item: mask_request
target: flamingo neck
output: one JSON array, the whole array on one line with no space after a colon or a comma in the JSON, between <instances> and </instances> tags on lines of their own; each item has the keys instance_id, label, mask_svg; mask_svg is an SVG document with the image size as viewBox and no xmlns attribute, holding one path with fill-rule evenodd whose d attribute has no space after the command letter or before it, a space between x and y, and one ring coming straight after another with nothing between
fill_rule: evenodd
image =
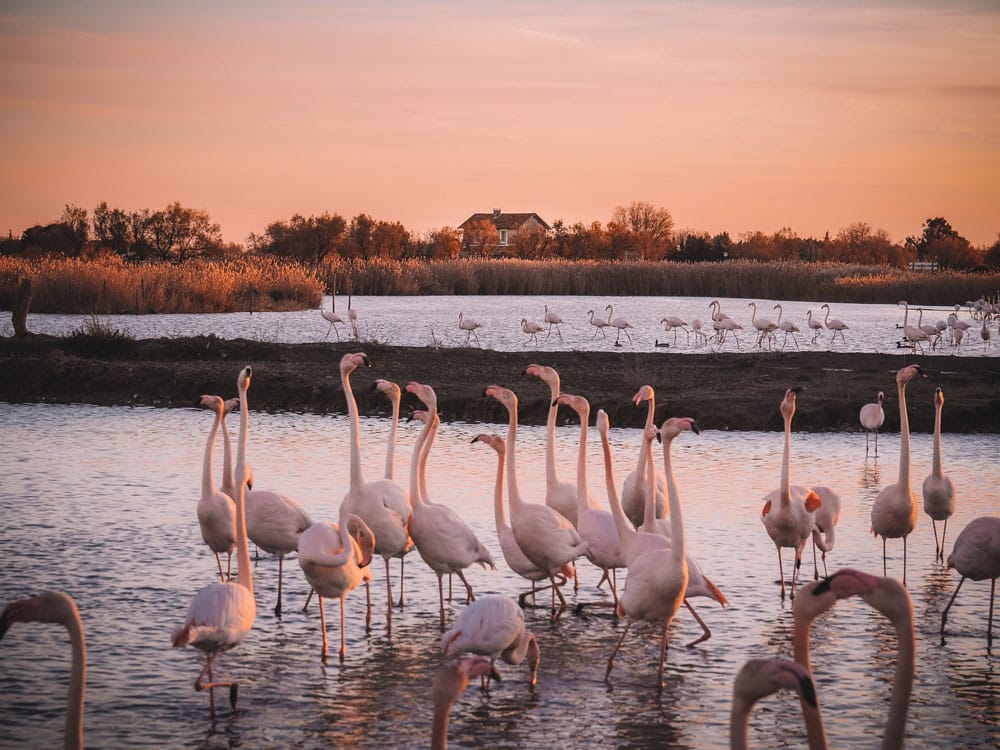
<instances>
[{"instance_id":1,"label":"flamingo neck","mask_svg":"<svg viewBox=\"0 0 1000 750\"><path fill-rule=\"evenodd\" d=\"M387 450L385 468L385 478L392 480L395 478L395 447L397 435L400 409L400 401L394 398L392 406L392 420L388 445Z\"/></svg>"},{"instance_id":2,"label":"flamingo neck","mask_svg":"<svg viewBox=\"0 0 1000 750\"><path fill-rule=\"evenodd\" d=\"M239 394L240 406L240 429L237 452L235 480L237 484L236 491L236 540L238 571L238 583L246 588L253 596L253 572L250 560L246 520L246 492L247 480L246 461L248 434L248 406L246 388L240 388Z\"/></svg>"},{"instance_id":3,"label":"flamingo neck","mask_svg":"<svg viewBox=\"0 0 1000 750\"><path fill-rule=\"evenodd\" d=\"M427 467L430 451L441 423L436 410L432 414L432 418L428 426L428 433L421 450L419 474L419 478L421 499L424 505L430 505L430 496L428 491L427 478Z\"/></svg>"},{"instance_id":4,"label":"flamingo neck","mask_svg":"<svg viewBox=\"0 0 1000 750\"><path fill-rule=\"evenodd\" d=\"M800 703L806 725L808 741L808 747L812 750L826 750L827 744L818 695L815 708L800 697ZM795 617L793 631L793 651L795 661L805 668L808 673L812 675L810 660L810 647L809 643L811 628L811 621L805 618Z\"/></svg>"},{"instance_id":5,"label":"flamingo neck","mask_svg":"<svg viewBox=\"0 0 1000 750\"><path fill-rule=\"evenodd\" d=\"M669 453L671 449L672 440L665 440L663 445L664 457L664 471L667 477L669 505L670 509L671 545L672 559L678 566L685 562L686 556L683 519L679 495L670 467ZM647 504L651 500L647 498Z\"/></svg>"},{"instance_id":6,"label":"flamingo neck","mask_svg":"<svg viewBox=\"0 0 1000 750\"><path fill-rule=\"evenodd\" d=\"M602 432L601 436L605 468L606 489L613 518L620 538L622 542L635 532L624 512L616 486L611 451L608 436Z\"/></svg>"},{"instance_id":7,"label":"flamingo neck","mask_svg":"<svg viewBox=\"0 0 1000 750\"><path fill-rule=\"evenodd\" d=\"M784 446L781 470L780 493L779 502L784 507L789 507L791 502L790 493L790 463L791 441L791 424L792 420L791 416L784 417Z\"/></svg>"},{"instance_id":8,"label":"flamingo neck","mask_svg":"<svg viewBox=\"0 0 1000 750\"><path fill-rule=\"evenodd\" d=\"M908 305L904 305L904 331L907 327L908 325Z\"/></svg>"},{"instance_id":9,"label":"flamingo neck","mask_svg":"<svg viewBox=\"0 0 1000 750\"><path fill-rule=\"evenodd\" d=\"M423 500L420 490L420 462L423 445L431 428L432 419L425 424L415 443L411 460L409 477L410 481L410 494L411 504L414 511L423 506Z\"/></svg>"},{"instance_id":10,"label":"flamingo neck","mask_svg":"<svg viewBox=\"0 0 1000 750\"><path fill-rule=\"evenodd\" d=\"M886 750L903 746L906 722L914 677L915 647L912 614L912 609L908 607L903 615L895 619L894 623L899 644L889 713L881 747Z\"/></svg>"},{"instance_id":11,"label":"flamingo neck","mask_svg":"<svg viewBox=\"0 0 1000 750\"><path fill-rule=\"evenodd\" d=\"M218 410L206 444L203 460L202 493L203 497L207 497L213 494L215 490L212 465L214 447L222 420L222 411Z\"/></svg>"},{"instance_id":12,"label":"flamingo neck","mask_svg":"<svg viewBox=\"0 0 1000 750\"><path fill-rule=\"evenodd\" d=\"M364 483L361 461L360 432L359 414L355 397L350 382L350 372L341 371L341 379L347 405L350 424L350 492L358 492L363 487Z\"/></svg>"},{"instance_id":13,"label":"flamingo neck","mask_svg":"<svg viewBox=\"0 0 1000 750\"><path fill-rule=\"evenodd\" d=\"M83 748L84 744L83 715L85 696L86 670L86 646L82 623L75 604L62 620L69 634L72 658L69 690L64 728L64 748L76 750Z\"/></svg>"},{"instance_id":14,"label":"flamingo neck","mask_svg":"<svg viewBox=\"0 0 1000 750\"><path fill-rule=\"evenodd\" d=\"M941 449L941 436L942 406L937 404L935 412L935 421L932 466L932 475L938 478L942 478Z\"/></svg>"},{"instance_id":15,"label":"flamingo neck","mask_svg":"<svg viewBox=\"0 0 1000 750\"><path fill-rule=\"evenodd\" d=\"M902 383L898 385L898 392L900 419L900 430L901 434L900 445L900 458L898 480L899 485L905 488L909 488L910 452L910 434L905 396L906 383Z\"/></svg>"},{"instance_id":16,"label":"flamingo neck","mask_svg":"<svg viewBox=\"0 0 1000 750\"><path fill-rule=\"evenodd\" d=\"M223 455L223 474L221 486L224 492L233 496L235 495L235 483L233 471L232 450L230 435L225 423L225 415L223 415L221 426L224 452Z\"/></svg>"},{"instance_id":17,"label":"flamingo neck","mask_svg":"<svg viewBox=\"0 0 1000 750\"><path fill-rule=\"evenodd\" d=\"M548 489L553 489L559 482L556 461L555 432L558 410L558 406L555 402L560 394L560 383L556 381L550 385L550 406L547 417L546 460L546 477Z\"/></svg>"},{"instance_id":18,"label":"flamingo neck","mask_svg":"<svg viewBox=\"0 0 1000 750\"><path fill-rule=\"evenodd\" d=\"M643 473L641 479L644 489L643 516L642 531L655 532L656 528L655 523L657 519L656 510L656 494L655 471L653 466L652 447L652 440L644 436L642 453L646 459Z\"/></svg>"},{"instance_id":19,"label":"flamingo neck","mask_svg":"<svg viewBox=\"0 0 1000 750\"><path fill-rule=\"evenodd\" d=\"M730 719L730 750L746 750L748 746L748 731L751 708L753 704L743 696L736 694L733 698Z\"/></svg>"},{"instance_id":20,"label":"flamingo neck","mask_svg":"<svg viewBox=\"0 0 1000 750\"><path fill-rule=\"evenodd\" d=\"M498 531L507 527L506 515L504 505L503 490L505 463L505 450L498 453L498 461L495 479L494 504L495 525Z\"/></svg>"},{"instance_id":21,"label":"flamingo neck","mask_svg":"<svg viewBox=\"0 0 1000 750\"><path fill-rule=\"evenodd\" d=\"M580 435L580 443L578 451L577 482L577 504L578 514L590 507L589 500L587 474L587 438L588 432L589 410L579 412L581 422Z\"/></svg>"},{"instance_id":22,"label":"flamingo neck","mask_svg":"<svg viewBox=\"0 0 1000 750\"><path fill-rule=\"evenodd\" d=\"M448 699L435 702L433 718L432 731L431 750L447 750L447 733L450 713L455 697Z\"/></svg>"},{"instance_id":23,"label":"flamingo neck","mask_svg":"<svg viewBox=\"0 0 1000 750\"><path fill-rule=\"evenodd\" d=\"M824 320L824 324L828 327L828 323L830 312L830 308L828 307L827 306Z\"/></svg>"},{"instance_id":24,"label":"flamingo neck","mask_svg":"<svg viewBox=\"0 0 1000 750\"><path fill-rule=\"evenodd\" d=\"M519 490L516 466L516 438L518 417L517 419L516 403L509 411L509 419L507 439L507 466L508 490L512 522L515 511L523 507L524 503Z\"/></svg>"}]
</instances>

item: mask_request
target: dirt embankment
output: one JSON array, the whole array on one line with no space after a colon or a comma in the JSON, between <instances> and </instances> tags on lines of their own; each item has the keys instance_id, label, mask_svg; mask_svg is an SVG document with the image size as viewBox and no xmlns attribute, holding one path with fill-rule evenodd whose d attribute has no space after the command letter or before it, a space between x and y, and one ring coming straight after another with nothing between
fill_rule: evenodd
<instances>
[{"instance_id":1,"label":"dirt embankment","mask_svg":"<svg viewBox=\"0 0 1000 750\"><path fill-rule=\"evenodd\" d=\"M667 353L593 352L500 352L470 348L413 348L366 344L277 344L209 337L126 341L108 351L90 351L84 342L46 336L0 340L0 401L188 407L203 393L234 395L237 370L246 363L254 366L253 407L262 410L338 414L347 411L337 369L340 357L346 351L366 351L372 369L357 373L352 381L362 414L387 414L388 401L368 387L378 376L404 384L412 380L429 383L437 390L442 419L506 423L506 412L482 391L492 382L512 389L519 395L521 423L544 424L548 407L548 391L542 382L523 373L532 361L558 369L564 391L588 397L594 410L605 408L614 426L641 426L646 411L631 404L631 397L643 383L654 386L657 396L657 417L694 416L704 429L781 430L778 405L787 386L803 386L795 421L798 431L859 431L858 410L881 390L887 393L885 431L899 430L894 372L913 361L923 366L929 378L913 382L907 390L911 429L925 433L933 430L933 389L940 386L945 392L945 431L981 434L1000 431L1000 359L984 357L904 357L896 355L820 353L772 353L684 355ZM404 396L404 411L418 404L409 394ZM566 411L565 421L576 419Z\"/></svg>"}]
</instances>

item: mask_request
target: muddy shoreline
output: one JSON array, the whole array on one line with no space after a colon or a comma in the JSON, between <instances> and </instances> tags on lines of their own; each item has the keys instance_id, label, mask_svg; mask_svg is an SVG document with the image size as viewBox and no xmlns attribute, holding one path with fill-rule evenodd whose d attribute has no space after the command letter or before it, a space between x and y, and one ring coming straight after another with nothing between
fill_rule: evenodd
<instances>
[{"instance_id":1,"label":"muddy shoreline","mask_svg":"<svg viewBox=\"0 0 1000 750\"><path fill-rule=\"evenodd\" d=\"M685 355L668 353L592 352L502 352L472 348L416 348L366 344L282 344L204 337L123 341L99 351L89 342L34 334L27 339L0 338L0 402L190 407L203 392L235 395L235 374L244 363L254 365L253 403L254 409L323 414L347 411L338 373L338 360L346 351L366 351L372 367L351 379L363 415L387 415L389 402L368 387L379 377L405 384L412 379L430 384L437 390L442 419L505 424L506 412L482 391L493 382L513 389L519 395L521 423L544 424L548 406L548 388L523 372L532 361L558 369L564 391L588 397L594 410L605 408L614 426L641 426L645 413L629 400L642 384L651 384L657 392L657 420L674 415L694 416L704 429L747 430L781 430L778 404L786 387L801 386L795 430L859 432L858 410L882 389L887 394L885 432L899 431L894 372L912 361L924 366L929 378L912 383L907 392L912 431L929 433L933 428L933 390L940 385L945 393L944 430L962 433L994 433L1000 431L1000 358L985 357L954 358L820 352ZM404 413L418 404L409 394L404 399ZM576 419L567 411L560 422Z\"/></svg>"}]
</instances>

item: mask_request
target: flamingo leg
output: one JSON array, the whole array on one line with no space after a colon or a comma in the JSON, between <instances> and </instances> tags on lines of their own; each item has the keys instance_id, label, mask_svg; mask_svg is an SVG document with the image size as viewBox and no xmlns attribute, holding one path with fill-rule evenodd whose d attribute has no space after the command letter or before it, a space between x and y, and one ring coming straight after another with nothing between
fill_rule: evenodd
<instances>
[{"instance_id":1,"label":"flamingo leg","mask_svg":"<svg viewBox=\"0 0 1000 750\"><path fill-rule=\"evenodd\" d=\"M782 559L781 548L779 545L777 548L777 552L779 564L779 572L781 589L781 593L782 601L785 597L786 591L784 578L783 571L783 564Z\"/></svg>"},{"instance_id":2,"label":"flamingo leg","mask_svg":"<svg viewBox=\"0 0 1000 750\"><path fill-rule=\"evenodd\" d=\"M943 639L948 613L965 579L964 575L960 580L949 602L942 613L942 617L940 633ZM992 597L991 599L991 615L992 613Z\"/></svg>"},{"instance_id":3,"label":"flamingo leg","mask_svg":"<svg viewBox=\"0 0 1000 750\"><path fill-rule=\"evenodd\" d=\"M812 545L813 556L814 568L814 580L818 580L818 568L817 559L816 544L814 539Z\"/></svg>"},{"instance_id":4,"label":"flamingo leg","mask_svg":"<svg viewBox=\"0 0 1000 750\"><path fill-rule=\"evenodd\" d=\"M935 561L941 556L941 548L939 547L937 530L936 527L936 520L932 519L932 526L934 534L935 542Z\"/></svg>"},{"instance_id":5,"label":"flamingo leg","mask_svg":"<svg viewBox=\"0 0 1000 750\"><path fill-rule=\"evenodd\" d=\"M232 552L227 553L227 562L226 581L232 581L231 566Z\"/></svg>"},{"instance_id":6,"label":"flamingo leg","mask_svg":"<svg viewBox=\"0 0 1000 750\"><path fill-rule=\"evenodd\" d=\"M876 428L875 435L875 457L878 457L878 448L877 444L878 438L878 433Z\"/></svg>"},{"instance_id":7,"label":"flamingo leg","mask_svg":"<svg viewBox=\"0 0 1000 750\"><path fill-rule=\"evenodd\" d=\"M990 606L988 618L987 643L989 648L992 645L992 627L994 606L996 582L996 578L991 579L991 589Z\"/></svg>"},{"instance_id":8,"label":"flamingo leg","mask_svg":"<svg viewBox=\"0 0 1000 750\"><path fill-rule=\"evenodd\" d=\"M904 587L906 586L907 552L907 537L903 535L903 546L904 550L903 559L903 577L902 582Z\"/></svg>"},{"instance_id":9,"label":"flamingo leg","mask_svg":"<svg viewBox=\"0 0 1000 750\"><path fill-rule=\"evenodd\" d=\"M340 636L341 640L340 651L340 655L339 653L341 664L345 661L346 654L345 633L345 604L344 595L342 595L339 600L340 606Z\"/></svg>"},{"instance_id":10,"label":"flamingo leg","mask_svg":"<svg viewBox=\"0 0 1000 750\"><path fill-rule=\"evenodd\" d=\"M886 557L886 537L883 536L883 577L887 576Z\"/></svg>"},{"instance_id":11,"label":"flamingo leg","mask_svg":"<svg viewBox=\"0 0 1000 750\"><path fill-rule=\"evenodd\" d=\"M218 553L214 552L217 563L220 577L220 581L225 584L226 579L224 576L221 566L221 559Z\"/></svg>"},{"instance_id":12,"label":"flamingo leg","mask_svg":"<svg viewBox=\"0 0 1000 750\"><path fill-rule=\"evenodd\" d=\"M371 603L370 582L366 580L365 582L366 598L367 609L366 614L366 634L370 634L371 630L371 622L372 608Z\"/></svg>"},{"instance_id":13,"label":"flamingo leg","mask_svg":"<svg viewBox=\"0 0 1000 750\"><path fill-rule=\"evenodd\" d=\"M664 672L665 658L668 646L668 630L670 622L670 618L664 619L664 627L660 652L658 676L658 684L661 691L664 687L664 680L663 676Z\"/></svg>"},{"instance_id":14,"label":"flamingo leg","mask_svg":"<svg viewBox=\"0 0 1000 750\"><path fill-rule=\"evenodd\" d=\"M947 529L947 523L948 519L944 519L944 523L941 540L940 558L942 562L944 561L943 554L945 550L945 537Z\"/></svg>"},{"instance_id":15,"label":"flamingo leg","mask_svg":"<svg viewBox=\"0 0 1000 750\"><path fill-rule=\"evenodd\" d=\"M626 624L622 634L617 643L608 660L605 677L605 682L608 682L614 663L614 659L628 633L632 621L626 621Z\"/></svg>"},{"instance_id":16,"label":"flamingo leg","mask_svg":"<svg viewBox=\"0 0 1000 750\"><path fill-rule=\"evenodd\" d=\"M466 588L467 596L466 600L466 604L468 604L475 600L475 596L472 588L465 577L463 571L459 571L456 573Z\"/></svg>"},{"instance_id":17,"label":"flamingo leg","mask_svg":"<svg viewBox=\"0 0 1000 750\"><path fill-rule=\"evenodd\" d=\"M692 615L696 620L703 630L702 636L687 644L686 648L690 648L710 638L712 635L711 631L687 599L685 599L684 603Z\"/></svg>"},{"instance_id":18,"label":"flamingo leg","mask_svg":"<svg viewBox=\"0 0 1000 750\"><path fill-rule=\"evenodd\" d=\"M276 617L281 617L282 584L283 562L283 555L278 555L279 565L279 572L278 589L277 602L274 611Z\"/></svg>"},{"instance_id":19,"label":"flamingo leg","mask_svg":"<svg viewBox=\"0 0 1000 750\"><path fill-rule=\"evenodd\" d=\"M327 659L328 651L328 647L327 632L325 616L325 609L322 596L318 596L318 602L321 622L322 642L321 660L325 663Z\"/></svg>"},{"instance_id":20,"label":"flamingo leg","mask_svg":"<svg viewBox=\"0 0 1000 750\"><path fill-rule=\"evenodd\" d=\"M384 558L385 562L386 570L387 600L387 624L388 632L391 633L393 598L391 588L391 580L389 568L389 562L388 558Z\"/></svg>"},{"instance_id":21,"label":"flamingo leg","mask_svg":"<svg viewBox=\"0 0 1000 750\"><path fill-rule=\"evenodd\" d=\"M309 594L305 603L302 609L303 612L306 612L314 592L314 589L311 588Z\"/></svg>"},{"instance_id":22,"label":"flamingo leg","mask_svg":"<svg viewBox=\"0 0 1000 750\"><path fill-rule=\"evenodd\" d=\"M555 582L554 574L550 579L552 583L553 599L553 608L551 620L552 622L556 622L567 607L567 603L561 591ZM560 601L560 606L556 610L555 603L555 598L557 595Z\"/></svg>"},{"instance_id":23,"label":"flamingo leg","mask_svg":"<svg viewBox=\"0 0 1000 750\"><path fill-rule=\"evenodd\" d=\"M445 624L444 605L443 582L443 574L439 573L437 574L439 587L439 603L440 625L441 630L443 631Z\"/></svg>"},{"instance_id":24,"label":"flamingo leg","mask_svg":"<svg viewBox=\"0 0 1000 750\"><path fill-rule=\"evenodd\" d=\"M401 567L399 585L399 594L398 607L403 609L404 603L404 579L405 557L400 557Z\"/></svg>"}]
</instances>

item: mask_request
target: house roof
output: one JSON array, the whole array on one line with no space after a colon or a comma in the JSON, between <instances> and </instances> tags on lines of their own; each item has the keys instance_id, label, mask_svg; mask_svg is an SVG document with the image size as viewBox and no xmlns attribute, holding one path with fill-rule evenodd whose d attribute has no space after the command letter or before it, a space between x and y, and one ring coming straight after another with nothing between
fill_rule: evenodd
<instances>
[{"instance_id":1,"label":"house roof","mask_svg":"<svg viewBox=\"0 0 1000 750\"><path fill-rule=\"evenodd\" d=\"M533 218L546 230L552 229L537 213L504 213L495 211L491 213L475 213L458 226L461 230L471 223L484 220L491 221L497 229L517 230L527 222Z\"/></svg>"}]
</instances>

